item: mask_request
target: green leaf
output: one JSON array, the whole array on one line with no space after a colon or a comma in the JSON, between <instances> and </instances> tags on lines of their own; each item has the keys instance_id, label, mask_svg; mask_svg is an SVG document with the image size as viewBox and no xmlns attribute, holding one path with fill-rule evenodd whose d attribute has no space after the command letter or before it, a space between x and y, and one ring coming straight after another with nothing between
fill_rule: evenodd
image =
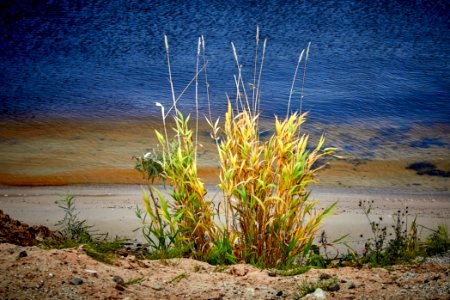
<instances>
[{"instance_id":1,"label":"green leaf","mask_svg":"<svg viewBox=\"0 0 450 300\"><path fill-rule=\"evenodd\" d=\"M166 220L170 223L172 223L172 218L169 211L168 206L168 204L161 192L157 189L155 189L155 190L158 195L159 201L161 205L161 208L162 214L165 220Z\"/></svg>"},{"instance_id":2,"label":"green leaf","mask_svg":"<svg viewBox=\"0 0 450 300\"><path fill-rule=\"evenodd\" d=\"M348 237L350 234L346 234L333 241L332 242L333 244L338 243Z\"/></svg>"},{"instance_id":3,"label":"green leaf","mask_svg":"<svg viewBox=\"0 0 450 300\"><path fill-rule=\"evenodd\" d=\"M313 243L313 239L310 239L306 245L304 247L302 251L303 257L306 257L308 254L311 248Z\"/></svg>"},{"instance_id":4,"label":"green leaf","mask_svg":"<svg viewBox=\"0 0 450 300\"><path fill-rule=\"evenodd\" d=\"M165 146L166 142L164 136L156 130L155 129L155 133L157 137L157 138L161 145Z\"/></svg>"}]
</instances>

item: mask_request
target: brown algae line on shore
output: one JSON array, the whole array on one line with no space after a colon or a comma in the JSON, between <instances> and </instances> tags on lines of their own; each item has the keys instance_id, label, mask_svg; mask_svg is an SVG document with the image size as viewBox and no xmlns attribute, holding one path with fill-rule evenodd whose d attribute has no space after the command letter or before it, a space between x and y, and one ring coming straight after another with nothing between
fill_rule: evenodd
<instances>
[{"instance_id":1,"label":"brown algae line on shore","mask_svg":"<svg viewBox=\"0 0 450 300\"><path fill-rule=\"evenodd\" d=\"M373 161L358 162L346 161L333 161L319 174L316 186L331 187L340 187L349 189L366 188L407 189L411 192L419 191L440 192L448 191L449 178L424 175L420 176L414 171L406 168L407 162ZM0 184L23 186L59 186L79 184L146 184L139 173L133 169L133 165L131 164L127 169L111 168L85 169L68 170L62 173L53 170L51 165L42 167L32 174L8 172L0 172ZM218 184L219 176L219 167L200 166L199 171L200 178L207 184Z\"/></svg>"}]
</instances>

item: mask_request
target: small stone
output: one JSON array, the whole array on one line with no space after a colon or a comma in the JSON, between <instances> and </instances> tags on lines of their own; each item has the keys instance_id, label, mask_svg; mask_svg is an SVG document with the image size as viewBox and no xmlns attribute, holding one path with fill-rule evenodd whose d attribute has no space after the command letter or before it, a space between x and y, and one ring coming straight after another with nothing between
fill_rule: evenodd
<instances>
[{"instance_id":1,"label":"small stone","mask_svg":"<svg viewBox=\"0 0 450 300\"><path fill-rule=\"evenodd\" d=\"M326 298L325 292L322 289L318 288L317 288L312 295L313 295L313 298L314 296L316 300L325 300Z\"/></svg>"},{"instance_id":2,"label":"small stone","mask_svg":"<svg viewBox=\"0 0 450 300\"><path fill-rule=\"evenodd\" d=\"M39 289L43 287L44 283L45 282L41 280L40 282L39 280L39 282L36 286L37 289Z\"/></svg>"},{"instance_id":3,"label":"small stone","mask_svg":"<svg viewBox=\"0 0 450 300\"><path fill-rule=\"evenodd\" d=\"M433 275L432 279L433 281L437 281L437 280L441 279L441 275L439 274L435 275Z\"/></svg>"},{"instance_id":4,"label":"small stone","mask_svg":"<svg viewBox=\"0 0 450 300\"><path fill-rule=\"evenodd\" d=\"M268 271L268 276L271 277L276 277L277 275L277 273L275 271L271 270Z\"/></svg>"},{"instance_id":5,"label":"small stone","mask_svg":"<svg viewBox=\"0 0 450 300\"><path fill-rule=\"evenodd\" d=\"M352 281L348 281L347 283L347 287L348 289L352 289L356 288L356 286L354 282Z\"/></svg>"},{"instance_id":6,"label":"small stone","mask_svg":"<svg viewBox=\"0 0 450 300\"><path fill-rule=\"evenodd\" d=\"M50 278L54 277L54 274L53 273L49 273L48 275Z\"/></svg>"},{"instance_id":7,"label":"small stone","mask_svg":"<svg viewBox=\"0 0 450 300\"><path fill-rule=\"evenodd\" d=\"M321 273L319 277L320 280L326 280L331 278L332 276L326 273Z\"/></svg>"},{"instance_id":8,"label":"small stone","mask_svg":"<svg viewBox=\"0 0 450 300\"><path fill-rule=\"evenodd\" d=\"M412 272L408 271L407 273L406 271L406 276L410 277L414 277L416 275Z\"/></svg>"},{"instance_id":9,"label":"small stone","mask_svg":"<svg viewBox=\"0 0 450 300\"><path fill-rule=\"evenodd\" d=\"M229 272L229 274L237 276L245 276L250 271L247 268L243 267L238 267L234 266L230 268L228 272Z\"/></svg>"},{"instance_id":10,"label":"small stone","mask_svg":"<svg viewBox=\"0 0 450 300\"><path fill-rule=\"evenodd\" d=\"M21 258L29 256L28 255L26 251L24 250L20 252L18 256L18 258Z\"/></svg>"},{"instance_id":11,"label":"small stone","mask_svg":"<svg viewBox=\"0 0 450 300\"><path fill-rule=\"evenodd\" d=\"M334 291L339 291L340 289L340 287L338 283L335 283L331 284L329 287L328 285L328 290L331 291L336 292Z\"/></svg>"},{"instance_id":12,"label":"small stone","mask_svg":"<svg viewBox=\"0 0 450 300\"><path fill-rule=\"evenodd\" d=\"M123 278L117 275L116 274L113 278L113 281L117 283L119 285L123 285L125 283Z\"/></svg>"},{"instance_id":13,"label":"small stone","mask_svg":"<svg viewBox=\"0 0 450 300\"><path fill-rule=\"evenodd\" d=\"M154 284L150 286L152 287L151 288L157 291L159 291L163 289L165 287L162 285L158 284Z\"/></svg>"},{"instance_id":14,"label":"small stone","mask_svg":"<svg viewBox=\"0 0 450 300\"><path fill-rule=\"evenodd\" d=\"M86 272L92 276L93 277L98 277L98 275L97 271L88 269L85 269L85 273Z\"/></svg>"},{"instance_id":15,"label":"small stone","mask_svg":"<svg viewBox=\"0 0 450 300\"><path fill-rule=\"evenodd\" d=\"M115 289L120 291L124 291L125 289L125 287L120 284L116 284Z\"/></svg>"},{"instance_id":16,"label":"small stone","mask_svg":"<svg viewBox=\"0 0 450 300\"><path fill-rule=\"evenodd\" d=\"M75 277L70 280L70 284L75 285L79 285L83 284L83 280L81 278Z\"/></svg>"}]
</instances>

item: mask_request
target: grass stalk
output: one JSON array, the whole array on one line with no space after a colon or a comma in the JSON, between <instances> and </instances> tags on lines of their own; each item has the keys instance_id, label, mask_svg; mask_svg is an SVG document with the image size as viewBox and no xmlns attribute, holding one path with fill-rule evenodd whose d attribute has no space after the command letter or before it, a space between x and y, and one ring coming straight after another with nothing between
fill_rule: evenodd
<instances>
[{"instance_id":1,"label":"grass stalk","mask_svg":"<svg viewBox=\"0 0 450 300\"><path fill-rule=\"evenodd\" d=\"M303 50L302 50L299 56L298 60L294 74L293 78L290 92L288 100L287 112L286 117L287 117L291 114L291 110L290 109L292 96L294 92L294 88L297 77L297 73L303 57L305 51Z\"/></svg>"},{"instance_id":2,"label":"grass stalk","mask_svg":"<svg viewBox=\"0 0 450 300\"><path fill-rule=\"evenodd\" d=\"M305 80L306 76L307 64L309 58L309 54L311 43L310 41L306 49L306 54L304 66L303 73L301 91L300 101L299 110L300 115L302 112L303 107L304 91Z\"/></svg>"},{"instance_id":3,"label":"grass stalk","mask_svg":"<svg viewBox=\"0 0 450 300\"><path fill-rule=\"evenodd\" d=\"M172 104L175 110L175 112L179 112L178 111L176 104L177 102L176 100L173 82L172 77L171 66L170 61L169 44L167 35L164 35L165 47L166 51L167 65L168 67L169 81L171 89L172 100Z\"/></svg>"},{"instance_id":4,"label":"grass stalk","mask_svg":"<svg viewBox=\"0 0 450 300\"><path fill-rule=\"evenodd\" d=\"M195 104L196 118L195 123L196 121L195 130L195 142L194 146L195 146L194 154L195 158L194 159L194 163L198 162L197 161L198 137L199 116L199 110L198 91L198 87L199 81L198 83L199 65L200 55L201 43L201 39L199 36L198 41L197 49L196 62L196 66L195 87Z\"/></svg>"},{"instance_id":5,"label":"grass stalk","mask_svg":"<svg viewBox=\"0 0 450 300\"><path fill-rule=\"evenodd\" d=\"M264 39L262 50L261 61L258 77L257 86L256 90L257 92L255 99L256 99L255 111L260 111L260 103L261 85L262 71L263 69L265 57L265 53L267 41L267 39Z\"/></svg>"},{"instance_id":6,"label":"grass stalk","mask_svg":"<svg viewBox=\"0 0 450 300\"><path fill-rule=\"evenodd\" d=\"M256 78L257 72L258 60L259 36L259 26L257 26L256 29L256 42L255 49L254 68L253 80L252 89L252 107L255 112L256 110L256 102L255 97L257 93L257 85Z\"/></svg>"},{"instance_id":7,"label":"grass stalk","mask_svg":"<svg viewBox=\"0 0 450 300\"><path fill-rule=\"evenodd\" d=\"M248 96L246 92L245 85L243 80L242 71L242 66L239 61L239 60L235 46L233 42L231 42L231 44L235 61L237 66L238 71L238 75L237 80L235 77L236 91L237 95L236 95L239 99L239 103L241 104L241 108L243 111L246 110L251 111L251 108L248 100ZM242 101L242 97L244 98L246 105L247 106L244 106ZM242 88L242 95L241 92L241 86Z\"/></svg>"}]
</instances>

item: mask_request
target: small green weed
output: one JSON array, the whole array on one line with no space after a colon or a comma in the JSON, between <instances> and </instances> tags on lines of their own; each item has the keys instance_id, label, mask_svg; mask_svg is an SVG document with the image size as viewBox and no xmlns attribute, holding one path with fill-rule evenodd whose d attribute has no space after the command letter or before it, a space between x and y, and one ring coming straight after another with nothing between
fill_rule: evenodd
<instances>
[{"instance_id":1,"label":"small green weed","mask_svg":"<svg viewBox=\"0 0 450 300\"><path fill-rule=\"evenodd\" d=\"M287 269L269 269L269 274L281 276L293 276L303 274L310 270L311 268L311 266L307 265L302 265L304 266L300 266Z\"/></svg>"},{"instance_id":2,"label":"small green weed","mask_svg":"<svg viewBox=\"0 0 450 300\"><path fill-rule=\"evenodd\" d=\"M233 254L233 248L227 236L225 236L222 238L217 240L215 245L212 249L208 256L207 260L210 264L217 265L222 265L235 264L237 260L236 259L236 258Z\"/></svg>"},{"instance_id":3,"label":"small green weed","mask_svg":"<svg viewBox=\"0 0 450 300\"><path fill-rule=\"evenodd\" d=\"M135 170L136 170L142 174L144 179L146 179L152 182L156 179L162 179L161 175L163 171L162 162L163 156L162 158L161 154L155 151L153 151L145 154L144 156L140 157L133 156L136 162L135 166Z\"/></svg>"},{"instance_id":4,"label":"small green weed","mask_svg":"<svg viewBox=\"0 0 450 300\"><path fill-rule=\"evenodd\" d=\"M426 248L426 253L429 255L434 255L441 254L447 252L450 248L450 238L449 238L447 226L445 224L441 224L440 226L439 224L437 230L427 237L425 242Z\"/></svg>"},{"instance_id":5,"label":"small green weed","mask_svg":"<svg viewBox=\"0 0 450 300\"><path fill-rule=\"evenodd\" d=\"M362 259L356 256L355 259L359 264L364 263L368 263L374 266L385 266L399 263L410 262L418 256L428 255L432 255L434 246L437 245L445 245L445 236L449 242L448 235L443 227L438 227L438 230L428 237L425 246L420 242L416 216L413 221L409 223L408 216L409 212L407 207L403 210L399 210L393 215L394 225L392 225L392 233L387 234L387 227L382 225L383 218L379 217L378 221L372 221L370 214L373 202L360 201L359 206L363 211L370 223L373 237L369 239L366 244Z\"/></svg>"},{"instance_id":6,"label":"small green weed","mask_svg":"<svg viewBox=\"0 0 450 300\"><path fill-rule=\"evenodd\" d=\"M215 267L213 271L214 272L220 273L226 271L228 268L228 266L223 265L219 265Z\"/></svg>"},{"instance_id":7,"label":"small green weed","mask_svg":"<svg viewBox=\"0 0 450 300\"><path fill-rule=\"evenodd\" d=\"M183 272L181 273L170 280L169 283L177 283L181 281L183 279L184 279L188 277L188 274L185 272Z\"/></svg>"},{"instance_id":8,"label":"small green weed","mask_svg":"<svg viewBox=\"0 0 450 300\"><path fill-rule=\"evenodd\" d=\"M86 220L78 220L78 214L74 204L75 196L67 194L63 199L58 202L59 206L64 212L64 218L56 223L55 226L57 226L64 240L84 242L88 242L92 240L91 235L89 231L92 226L86 225Z\"/></svg>"},{"instance_id":9,"label":"small green weed","mask_svg":"<svg viewBox=\"0 0 450 300\"><path fill-rule=\"evenodd\" d=\"M125 281L125 286L130 286L135 284L139 284L143 282L146 279L143 277L139 277L130 279L126 282Z\"/></svg>"},{"instance_id":10,"label":"small green weed","mask_svg":"<svg viewBox=\"0 0 450 300\"><path fill-rule=\"evenodd\" d=\"M61 235L61 239L53 241L50 243L43 245L44 247L61 249L68 248L73 248L82 245L87 255L98 261L110 264L112 264L116 256L115 252L123 247L124 240L117 238L109 241L107 234L93 234L91 230L92 226L86 225L86 220L80 220L75 205L75 197L72 195L67 195L59 202L59 206L64 212L64 216L62 220L58 221L56 225L59 229Z\"/></svg>"},{"instance_id":11,"label":"small green weed","mask_svg":"<svg viewBox=\"0 0 450 300\"><path fill-rule=\"evenodd\" d=\"M309 294L314 292L315 290L319 288L325 291L331 290L330 289L330 287L337 284L338 282L338 277L335 276L328 279L318 279L317 281L311 282L305 281L300 284L299 283L298 292L294 295L293 299L300 299L305 296Z\"/></svg>"}]
</instances>

